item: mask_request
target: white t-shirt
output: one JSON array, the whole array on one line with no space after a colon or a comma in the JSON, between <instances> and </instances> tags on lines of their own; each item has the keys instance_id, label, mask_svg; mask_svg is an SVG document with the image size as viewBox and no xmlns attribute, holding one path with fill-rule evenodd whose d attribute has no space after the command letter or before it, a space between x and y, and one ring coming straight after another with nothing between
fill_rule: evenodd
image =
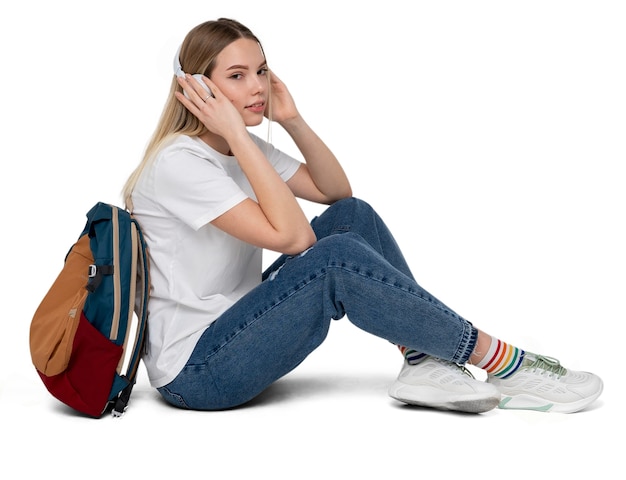
<instances>
[{"instance_id":1,"label":"white t-shirt","mask_svg":"<svg viewBox=\"0 0 626 480\"><path fill-rule=\"evenodd\" d=\"M159 152L152 163L142 174L132 194L133 212L144 232L150 256L151 293L145 353L143 357L152 387L161 387L171 382L186 363L203 331L222 313L253 288L260 283L262 266L261 249L234 238L208 223L249 197L255 199L253 191L235 157L222 155L197 138L180 135ZM254 135L250 134L285 182L297 171L300 163Z\"/></svg>"}]
</instances>

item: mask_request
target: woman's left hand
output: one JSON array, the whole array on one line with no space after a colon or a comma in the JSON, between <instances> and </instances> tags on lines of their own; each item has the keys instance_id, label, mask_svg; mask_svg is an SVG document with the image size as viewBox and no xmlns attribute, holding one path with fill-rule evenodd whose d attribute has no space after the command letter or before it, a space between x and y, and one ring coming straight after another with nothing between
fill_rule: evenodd
<instances>
[{"instance_id":1,"label":"woman's left hand","mask_svg":"<svg viewBox=\"0 0 626 480\"><path fill-rule=\"evenodd\" d=\"M266 111L266 117L269 118L269 114L271 111L271 120L281 123L291 120L298 117L299 113L296 107L293 99L285 84L281 81L273 71L270 71L270 85L271 93L269 101L269 107Z\"/></svg>"}]
</instances>

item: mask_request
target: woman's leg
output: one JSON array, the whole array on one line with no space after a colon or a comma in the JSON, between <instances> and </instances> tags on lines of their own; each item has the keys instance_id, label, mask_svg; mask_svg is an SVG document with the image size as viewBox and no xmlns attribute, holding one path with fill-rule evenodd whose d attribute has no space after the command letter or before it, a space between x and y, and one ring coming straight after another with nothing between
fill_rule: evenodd
<instances>
[{"instance_id":1,"label":"woman's leg","mask_svg":"<svg viewBox=\"0 0 626 480\"><path fill-rule=\"evenodd\" d=\"M417 285L389 231L369 206L355 199L336 203L312 223L320 240L313 248L295 257L281 257L267 270L263 283L226 312L204 333L187 365L175 381L159 390L169 402L182 407L198 409L224 409L242 404L253 398L273 382L293 369L326 338L331 317L337 319L347 314L350 321L364 330L398 344L454 362L465 363L473 352L472 362L480 364L493 349L483 353L474 348L477 340L485 344L497 340L479 331ZM597 398L602 389L602 382L592 374L567 373L550 358L530 355L531 364L518 366L531 384L541 372L551 372L567 381L578 401L566 398L554 408L564 412L583 407ZM507 391L506 400L513 397L512 408L526 408L528 388L520 391L515 382L497 385ZM485 411L485 401L491 401L493 393L485 391L479 393L482 409L464 407L472 393L461 392L461 404L424 404L468 411ZM431 386L421 383L419 393L423 394ZM538 394L531 392L531 405L536 405ZM465 382L471 389L484 382Z\"/></svg>"},{"instance_id":2,"label":"woman's leg","mask_svg":"<svg viewBox=\"0 0 626 480\"><path fill-rule=\"evenodd\" d=\"M435 299L417 285L414 280L393 266L357 233L348 232L340 235L330 235L318 241L312 248L298 256L286 259L264 282L229 309L205 331L185 368L173 382L160 390L168 400L180 406L196 409L221 409L243 404L256 396L273 382L292 370L322 343L328 331L330 319L338 319L347 314L350 321L362 329L397 344L405 344L455 362L465 363L474 349L477 332L474 327Z\"/></svg>"}]
</instances>

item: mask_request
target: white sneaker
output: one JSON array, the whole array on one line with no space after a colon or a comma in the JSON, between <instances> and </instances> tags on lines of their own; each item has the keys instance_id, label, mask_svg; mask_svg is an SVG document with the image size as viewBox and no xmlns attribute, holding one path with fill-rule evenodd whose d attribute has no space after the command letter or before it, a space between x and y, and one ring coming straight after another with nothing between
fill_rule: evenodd
<instances>
[{"instance_id":1,"label":"white sneaker","mask_svg":"<svg viewBox=\"0 0 626 480\"><path fill-rule=\"evenodd\" d=\"M518 370L508 378L500 378L489 375L487 382L497 387L503 396L499 405L499 409L517 409L534 410L546 412L572 413L583 409L595 401L603 391L603 382L599 377L591 373L569 370L561 366L557 359L526 352L524 361Z\"/></svg>"},{"instance_id":2,"label":"white sneaker","mask_svg":"<svg viewBox=\"0 0 626 480\"><path fill-rule=\"evenodd\" d=\"M434 357L428 357L417 365L410 365L405 361L397 379L390 388L388 393L392 398L408 404L447 410L452 410L473 413L482 413L495 408L500 401L500 392L492 385L475 379L471 372L464 367L453 363L440 360Z\"/></svg>"}]
</instances>

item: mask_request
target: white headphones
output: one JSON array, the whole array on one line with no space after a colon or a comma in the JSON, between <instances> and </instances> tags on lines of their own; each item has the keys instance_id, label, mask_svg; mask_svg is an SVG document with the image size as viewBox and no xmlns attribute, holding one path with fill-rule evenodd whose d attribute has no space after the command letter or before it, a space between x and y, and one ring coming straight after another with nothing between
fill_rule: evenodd
<instances>
[{"instance_id":1,"label":"white headphones","mask_svg":"<svg viewBox=\"0 0 626 480\"><path fill-rule=\"evenodd\" d=\"M185 77L185 73L182 68L180 61L180 51L181 47L179 47L174 58L173 66L175 75L178 77ZM191 76L196 79L200 84L207 92L210 96L215 97L214 96L210 89L204 82L201 74L196 73ZM184 91L185 96L189 99L189 97L186 91Z\"/></svg>"}]
</instances>

